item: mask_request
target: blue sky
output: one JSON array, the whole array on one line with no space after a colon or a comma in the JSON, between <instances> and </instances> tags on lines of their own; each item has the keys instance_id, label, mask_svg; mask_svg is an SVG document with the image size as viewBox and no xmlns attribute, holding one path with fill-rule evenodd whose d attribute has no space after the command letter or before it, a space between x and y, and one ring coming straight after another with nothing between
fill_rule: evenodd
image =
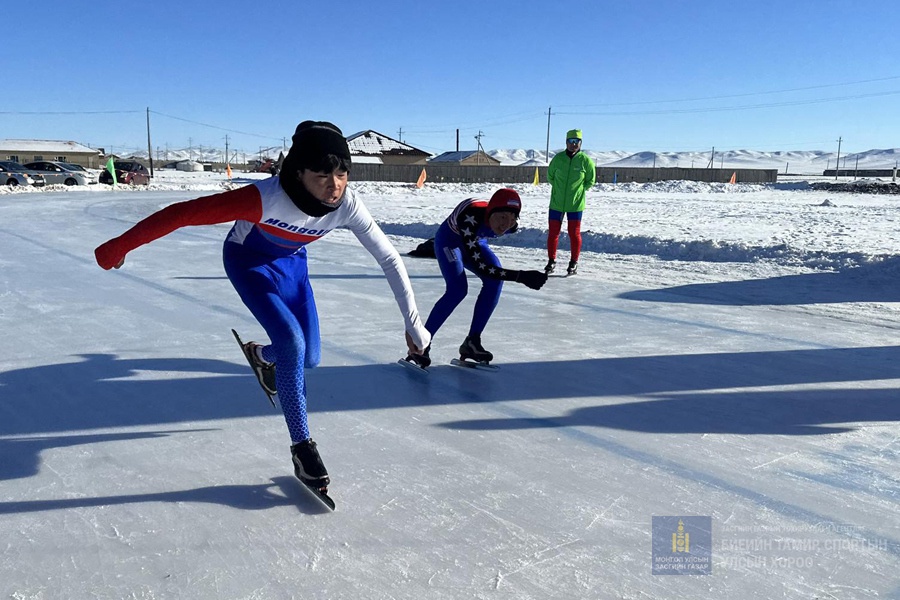
<instances>
[{"instance_id":1,"label":"blue sky","mask_svg":"<svg viewBox=\"0 0 900 600\"><path fill-rule=\"evenodd\" d=\"M455 149L458 129L460 149L475 149L479 131L484 149L545 148L550 106L550 149L563 148L566 129L582 128L586 149L640 151L729 150L834 150L841 136L844 152L900 147L900 45L894 0L811 0L736 2L691 1L595 2L416 1L270 2L252 10L246 2L223 0L208 5L160 1L122 10L122 2L53 3L66 18L43 18L31 7L4 31L0 46L11 59L0 103L0 138L70 139L116 152L147 147L147 110L149 106L153 149L224 146L227 134L231 148L251 152L288 142L296 124L306 118L332 120L348 134L370 128L433 153Z\"/></svg>"}]
</instances>

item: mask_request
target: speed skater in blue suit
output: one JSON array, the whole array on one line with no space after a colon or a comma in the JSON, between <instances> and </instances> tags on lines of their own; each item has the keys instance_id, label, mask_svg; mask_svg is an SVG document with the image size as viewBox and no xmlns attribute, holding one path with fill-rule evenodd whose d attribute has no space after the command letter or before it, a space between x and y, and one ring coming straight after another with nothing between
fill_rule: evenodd
<instances>
[{"instance_id":1,"label":"speed skater in blue suit","mask_svg":"<svg viewBox=\"0 0 900 600\"><path fill-rule=\"evenodd\" d=\"M468 285L465 271L469 270L481 279L482 286L475 303L473 316L467 337L459 348L460 358L488 364L494 356L482 346L481 337L499 301L504 281L518 282L538 291L547 280L547 273L534 270L525 271L504 269L486 241L518 230L518 218L523 204L516 190L502 188L494 193L490 200L471 198L460 203L440 226L435 237L435 253L446 287L444 294L437 300L426 321L425 328L433 337L467 295ZM422 354L410 352L406 360L425 368L431 365L430 343Z\"/></svg>"}]
</instances>

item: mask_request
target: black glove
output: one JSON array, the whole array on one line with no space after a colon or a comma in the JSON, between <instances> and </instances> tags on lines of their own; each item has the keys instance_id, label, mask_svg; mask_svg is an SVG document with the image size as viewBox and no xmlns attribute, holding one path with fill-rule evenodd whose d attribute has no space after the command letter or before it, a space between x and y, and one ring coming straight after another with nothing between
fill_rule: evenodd
<instances>
[{"instance_id":1,"label":"black glove","mask_svg":"<svg viewBox=\"0 0 900 600\"><path fill-rule=\"evenodd\" d=\"M522 283L531 289L538 290L544 285L548 278L548 274L542 271L532 270L530 271L519 271L516 280L517 282Z\"/></svg>"}]
</instances>

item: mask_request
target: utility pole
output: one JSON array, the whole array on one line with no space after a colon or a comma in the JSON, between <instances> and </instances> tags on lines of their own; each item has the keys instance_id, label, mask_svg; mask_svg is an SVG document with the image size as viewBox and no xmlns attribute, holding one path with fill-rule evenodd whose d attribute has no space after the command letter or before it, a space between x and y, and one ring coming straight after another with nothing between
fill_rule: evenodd
<instances>
[{"instance_id":1,"label":"utility pole","mask_svg":"<svg viewBox=\"0 0 900 600\"><path fill-rule=\"evenodd\" d=\"M402 126L399 128L398 135L398 142L399 140L402 144L403 143L402 134L403 131Z\"/></svg>"},{"instance_id":2,"label":"utility pole","mask_svg":"<svg viewBox=\"0 0 900 600\"><path fill-rule=\"evenodd\" d=\"M476 136L474 136L477 141L476 164L480 164L480 156L483 151L481 142L481 138L485 135L483 133L480 129Z\"/></svg>"},{"instance_id":3,"label":"utility pole","mask_svg":"<svg viewBox=\"0 0 900 600\"><path fill-rule=\"evenodd\" d=\"M150 165L150 177L152 178L154 175L154 171L152 149L150 133L150 110L147 106L146 118L147 124L147 138L148 158Z\"/></svg>"},{"instance_id":4,"label":"utility pole","mask_svg":"<svg viewBox=\"0 0 900 600\"><path fill-rule=\"evenodd\" d=\"M711 155L707 168L713 168L715 155L715 147L712 147Z\"/></svg>"},{"instance_id":5,"label":"utility pole","mask_svg":"<svg viewBox=\"0 0 900 600\"><path fill-rule=\"evenodd\" d=\"M229 162L229 138L227 133L225 136L225 153L224 162L226 166L226 168Z\"/></svg>"},{"instance_id":6,"label":"utility pole","mask_svg":"<svg viewBox=\"0 0 900 600\"><path fill-rule=\"evenodd\" d=\"M838 178L839 171L840 165L840 151L841 147L842 137L839 137L838 141L837 139L838 144L837 159L836 165L835 180L839 179Z\"/></svg>"},{"instance_id":7,"label":"utility pole","mask_svg":"<svg viewBox=\"0 0 900 600\"><path fill-rule=\"evenodd\" d=\"M547 115L548 115L547 128L546 144L545 159L548 165L550 160L549 155L550 126L551 110L553 106L548 106L548 110Z\"/></svg>"}]
</instances>

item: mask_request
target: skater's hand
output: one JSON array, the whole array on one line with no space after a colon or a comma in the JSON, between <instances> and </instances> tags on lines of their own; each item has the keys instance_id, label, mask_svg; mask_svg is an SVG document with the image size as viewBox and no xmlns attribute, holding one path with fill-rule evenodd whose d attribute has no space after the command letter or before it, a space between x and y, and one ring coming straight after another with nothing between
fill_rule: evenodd
<instances>
[{"instance_id":1,"label":"skater's hand","mask_svg":"<svg viewBox=\"0 0 900 600\"><path fill-rule=\"evenodd\" d=\"M418 348L413 341L412 338L408 332L406 332L405 335L407 345L410 353L418 355L422 355L424 353L424 349Z\"/></svg>"},{"instance_id":2,"label":"skater's hand","mask_svg":"<svg viewBox=\"0 0 900 600\"><path fill-rule=\"evenodd\" d=\"M533 270L529 271L520 271L516 281L523 284L532 289L539 290L544 285L548 278L548 274L542 271Z\"/></svg>"},{"instance_id":3,"label":"skater's hand","mask_svg":"<svg viewBox=\"0 0 900 600\"><path fill-rule=\"evenodd\" d=\"M103 269L108 270L114 268L118 269L124 264L125 256L118 249L113 239L95 249L95 257L97 262Z\"/></svg>"}]
</instances>

